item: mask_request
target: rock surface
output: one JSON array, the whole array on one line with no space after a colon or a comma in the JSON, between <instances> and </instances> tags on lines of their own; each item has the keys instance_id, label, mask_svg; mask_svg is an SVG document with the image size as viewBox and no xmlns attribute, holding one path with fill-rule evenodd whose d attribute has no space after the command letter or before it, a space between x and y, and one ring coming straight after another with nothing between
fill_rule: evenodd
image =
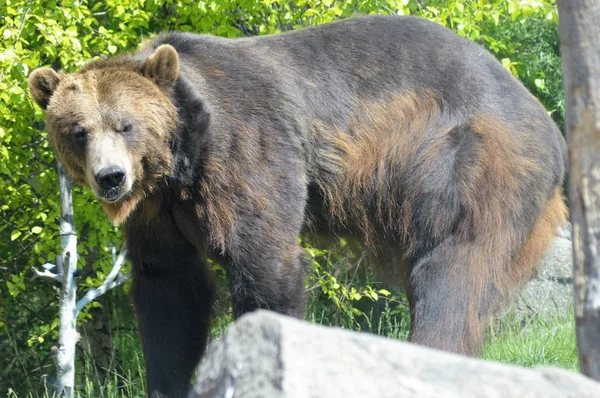
<instances>
[{"instance_id":1,"label":"rock surface","mask_svg":"<svg viewBox=\"0 0 600 398\"><path fill-rule=\"evenodd\" d=\"M221 340L212 343L199 370L199 376L189 398L225 397L300 398L320 397L335 398L369 397L438 398L513 398L599 397L600 384L575 373L553 368L527 369L463 357L410 344L367 334L320 326L265 311L258 311L242 317L230 327Z\"/></svg>"},{"instance_id":2,"label":"rock surface","mask_svg":"<svg viewBox=\"0 0 600 398\"><path fill-rule=\"evenodd\" d=\"M572 253L572 244L569 233L561 232L548 250L537 273L524 287L518 296L515 302L506 312L520 320L536 317L546 319L568 315L572 308L573 299L572 292L572 274L573 270Z\"/></svg>"}]
</instances>

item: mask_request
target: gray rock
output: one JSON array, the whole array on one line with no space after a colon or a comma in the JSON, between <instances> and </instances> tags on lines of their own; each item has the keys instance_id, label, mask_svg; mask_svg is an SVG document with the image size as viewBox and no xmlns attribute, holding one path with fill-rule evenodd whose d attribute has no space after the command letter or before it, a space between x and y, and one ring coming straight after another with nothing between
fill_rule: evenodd
<instances>
[{"instance_id":1,"label":"gray rock","mask_svg":"<svg viewBox=\"0 0 600 398\"><path fill-rule=\"evenodd\" d=\"M562 238L570 240L572 240L572 227L571 223L567 223L562 227L560 228L557 235Z\"/></svg>"},{"instance_id":2,"label":"gray rock","mask_svg":"<svg viewBox=\"0 0 600 398\"><path fill-rule=\"evenodd\" d=\"M460 356L373 335L320 326L265 311L258 311L242 317L232 325L221 339L212 343L205 358L199 369L199 376L189 398L223 397L300 398L322 397L333 398L371 397L436 398L518 398L599 397L600 384L574 372L553 368L527 369Z\"/></svg>"},{"instance_id":3,"label":"gray rock","mask_svg":"<svg viewBox=\"0 0 600 398\"><path fill-rule=\"evenodd\" d=\"M535 276L525 285L512 306L507 313L521 320L536 317L544 319L550 319L566 315L571 311L573 299L572 292L572 241L559 236L554 241L545 256L541 266Z\"/></svg>"}]
</instances>

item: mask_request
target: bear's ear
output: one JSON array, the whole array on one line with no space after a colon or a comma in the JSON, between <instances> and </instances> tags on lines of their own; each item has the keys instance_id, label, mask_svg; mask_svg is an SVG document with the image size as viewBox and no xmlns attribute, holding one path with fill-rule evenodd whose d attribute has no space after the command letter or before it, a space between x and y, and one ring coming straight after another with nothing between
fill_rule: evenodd
<instances>
[{"instance_id":1,"label":"bear's ear","mask_svg":"<svg viewBox=\"0 0 600 398\"><path fill-rule=\"evenodd\" d=\"M165 84L169 85L175 82L178 76L179 70L179 57L175 48L167 44L163 44L156 49L153 54L148 57L144 63L142 70L143 75L154 81L160 86Z\"/></svg>"},{"instance_id":2,"label":"bear's ear","mask_svg":"<svg viewBox=\"0 0 600 398\"><path fill-rule=\"evenodd\" d=\"M41 68L34 71L30 76L28 80L28 84L30 93L35 102L43 109L46 109L53 94L60 81L60 75L52 69L48 68Z\"/></svg>"}]
</instances>

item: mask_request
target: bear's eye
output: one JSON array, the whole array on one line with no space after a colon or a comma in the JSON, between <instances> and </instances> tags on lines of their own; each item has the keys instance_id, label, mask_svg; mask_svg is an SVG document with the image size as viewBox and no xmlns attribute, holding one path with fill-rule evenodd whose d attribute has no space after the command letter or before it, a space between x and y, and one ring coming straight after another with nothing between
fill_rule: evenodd
<instances>
[{"instance_id":1,"label":"bear's eye","mask_svg":"<svg viewBox=\"0 0 600 398\"><path fill-rule=\"evenodd\" d=\"M129 121L124 121L120 127L120 128L117 129L117 131L122 133L126 133L130 132L133 128L133 123Z\"/></svg>"},{"instance_id":2,"label":"bear's eye","mask_svg":"<svg viewBox=\"0 0 600 398\"><path fill-rule=\"evenodd\" d=\"M72 135L73 139L77 142L84 142L87 138L88 133L87 132L84 128L78 125L75 125L72 130Z\"/></svg>"}]
</instances>

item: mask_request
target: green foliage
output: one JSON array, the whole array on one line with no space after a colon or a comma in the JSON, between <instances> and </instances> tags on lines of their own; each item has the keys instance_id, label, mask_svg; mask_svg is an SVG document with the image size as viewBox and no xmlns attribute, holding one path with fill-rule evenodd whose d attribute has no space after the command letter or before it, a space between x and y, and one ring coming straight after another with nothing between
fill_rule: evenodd
<instances>
[{"instance_id":1,"label":"green foliage","mask_svg":"<svg viewBox=\"0 0 600 398\"><path fill-rule=\"evenodd\" d=\"M516 322L509 318L503 321L500 325L499 332L490 336L487 340L482 353L482 358L526 367L543 366L556 366L579 372L578 354L576 345L574 313L569 313L549 320L545 320L535 317L524 325Z\"/></svg>"},{"instance_id":2,"label":"green foliage","mask_svg":"<svg viewBox=\"0 0 600 398\"><path fill-rule=\"evenodd\" d=\"M327 250L315 248L306 239L303 243L311 261L313 273L307 277L307 288L309 295L307 312L312 322L356 330L362 330L385 335L392 333L392 329L397 330L400 325L406 325L409 319L407 302L405 298L394 295L380 284L371 274L367 267L360 267L366 260L359 248L350 248L342 238L337 247Z\"/></svg>"},{"instance_id":3,"label":"green foliage","mask_svg":"<svg viewBox=\"0 0 600 398\"><path fill-rule=\"evenodd\" d=\"M210 33L230 37L275 33L362 14L410 14L423 16L445 25L485 46L542 101L559 125L563 125L564 109L558 50L557 17L554 1L534 0L427 0L286 0L193 1L189 0L0 0L0 239L3 243L0 247L0 324L4 331L0 338L0 358L14 358L14 352L20 352L19 358L0 370L0 391L7 391L4 384L29 390L50 365L47 353L55 337L56 291L51 282L32 279L31 267L54 261L59 250L58 221L60 210L54 157L45 139L42 111L34 105L27 92L27 77L33 69L46 65L72 72L89 59L135 49L138 44L160 31L175 30ZM360 257L343 247L338 252L322 251L309 246L315 273L308 282L312 293L309 316L313 321L388 334L403 335L400 316L406 308L399 299L374 283L370 273L356 274L356 267L339 265L360 262ZM74 196L75 219L80 235L79 246L82 288L97 286L111 265L110 244L120 245L121 233L108 223L97 202L88 192L75 187ZM371 315L376 310L386 315L374 321ZM79 321L92 318L91 308ZM230 320L220 317L222 328ZM30 384L21 383L25 375Z\"/></svg>"}]
</instances>

